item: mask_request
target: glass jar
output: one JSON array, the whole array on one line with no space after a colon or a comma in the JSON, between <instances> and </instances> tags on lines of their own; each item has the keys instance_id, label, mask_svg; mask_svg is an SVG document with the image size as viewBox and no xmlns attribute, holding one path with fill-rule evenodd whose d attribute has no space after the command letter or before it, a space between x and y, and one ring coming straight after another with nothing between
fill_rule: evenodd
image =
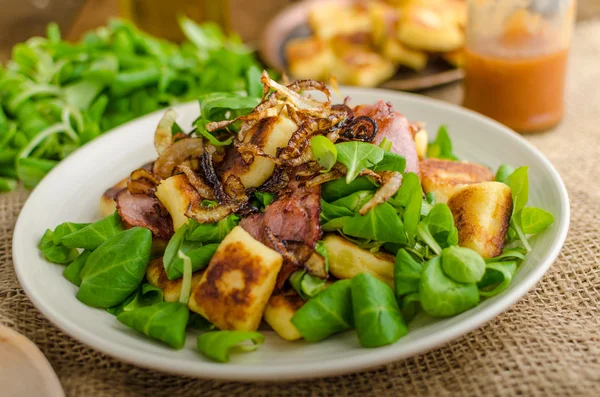
<instances>
[{"instance_id":1,"label":"glass jar","mask_svg":"<svg viewBox=\"0 0 600 397\"><path fill-rule=\"evenodd\" d=\"M131 20L141 29L153 35L173 41L180 41L185 39L176 19L180 15L184 15L198 22L211 21L217 23L226 32L230 32L229 0L119 0L119 9L121 17Z\"/></svg>"},{"instance_id":2,"label":"glass jar","mask_svg":"<svg viewBox=\"0 0 600 397\"><path fill-rule=\"evenodd\" d=\"M576 0L469 0L469 20L467 28L464 106L488 116L521 133L530 133L546 130L558 124L564 115L564 94L568 51L576 10Z\"/></svg>"}]
</instances>

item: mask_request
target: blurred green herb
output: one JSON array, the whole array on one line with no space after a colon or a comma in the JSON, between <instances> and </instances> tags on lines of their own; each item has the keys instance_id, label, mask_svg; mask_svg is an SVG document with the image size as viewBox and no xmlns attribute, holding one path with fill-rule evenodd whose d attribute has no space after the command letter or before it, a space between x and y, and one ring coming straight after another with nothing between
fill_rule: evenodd
<instances>
[{"instance_id":1,"label":"blurred green herb","mask_svg":"<svg viewBox=\"0 0 600 397\"><path fill-rule=\"evenodd\" d=\"M78 43L70 43L62 40L58 27L55 23L48 25L47 38L35 37L14 46L11 60L4 68L0 65L0 191L14 190L18 178L28 187L33 187L61 160L82 145L106 131L135 118L165 107L203 97L203 113L212 117L224 117L226 113L234 116L255 106L262 92L260 85L260 67L251 51L235 37L227 37L215 24L198 25L183 16L179 22L189 41L179 45L156 38L140 31L127 21L113 20L106 26L90 32ZM240 96L233 107L227 93L246 91L253 98ZM218 91L222 99L227 99L227 110L213 97L209 103L206 95ZM215 137L205 131L201 131L216 141Z\"/></svg>"}]
</instances>

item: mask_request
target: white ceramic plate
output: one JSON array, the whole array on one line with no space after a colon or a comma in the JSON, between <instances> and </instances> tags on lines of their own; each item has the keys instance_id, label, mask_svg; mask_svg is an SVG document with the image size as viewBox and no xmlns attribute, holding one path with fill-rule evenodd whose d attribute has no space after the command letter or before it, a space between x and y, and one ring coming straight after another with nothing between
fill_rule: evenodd
<instances>
[{"instance_id":1,"label":"white ceramic plate","mask_svg":"<svg viewBox=\"0 0 600 397\"><path fill-rule=\"evenodd\" d=\"M458 316L439 320L423 318L413 323L408 335L393 345L375 349L360 348L355 332L347 332L316 344L301 342L290 343L280 339L272 332L266 332L267 342L254 353L235 355L229 364L219 364L208 361L195 351L195 338L189 335L184 349L176 351L148 339L125 327L107 312L85 306L75 298L76 288L62 277L63 267L44 261L36 247L46 228L52 228L65 221L88 222L98 218L98 200L105 189L126 176L135 168L156 157L153 145L153 134L162 112L152 114L118 128L80 149L56 167L37 187L27 201L19 217L14 234L13 253L17 275L25 291L39 310L57 326L78 340L107 354L137 365L190 376L236 380L283 380L336 375L375 367L433 349L482 325L507 309L520 298L539 280L556 258L565 240L569 222L569 204L566 190L557 172L546 158L523 138L497 123L456 106L413 95L381 90L345 88L342 93L352 96L352 104L372 103L380 99L390 102L410 119L427 121L429 131L436 131L440 124L447 124L459 157L497 168L502 163L530 166L530 203L554 213L556 223L532 242L533 251L519 269L510 287L501 294ZM181 124L186 129L200 112L196 103L177 106Z\"/></svg>"}]
</instances>

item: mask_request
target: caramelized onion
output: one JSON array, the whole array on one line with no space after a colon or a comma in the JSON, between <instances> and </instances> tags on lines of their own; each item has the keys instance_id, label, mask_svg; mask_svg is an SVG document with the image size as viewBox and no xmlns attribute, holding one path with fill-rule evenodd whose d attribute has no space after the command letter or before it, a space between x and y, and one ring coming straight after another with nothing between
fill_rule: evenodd
<instances>
[{"instance_id":1,"label":"caramelized onion","mask_svg":"<svg viewBox=\"0 0 600 397\"><path fill-rule=\"evenodd\" d=\"M369 169L365 169L359 173L359 176L367 176L373 178L378 184L382 184L382 177L377 173Z\"/></svg>"},{"instance_id":2,"label":"caramelized onion","mask_svg":"<svg viewBox=\"0 0 600 397\"><path fill-rule=\"evenodd\" d=\"M230 198L225 192L222 184L214 168L212 157L209 153L204 153L201 158L201 167L205 178L208 183L213 189L215 197L220 204L227 204L230 202Z\"/></svg>"},{"instance_id":3,"label":"caramelized onion","mask_svg":"<svg viewBox=\"0 0 600 397\"><path fill-rule=\"evenodd\" d=\"M145 179L146 180L151 183L157 186L160 182L160 180L153 175L150 171L144 168L139 168L131 173L129 179L133 181L137 181Z\"/></svg>"},{"instance_id":4,"label":"caramelized onion","mask_svg":"<svg viewBox=\"0 0 600 397\"><path fill-rule=\"evenodd\" d=\"M265 234L269 243L270 247L282 255L284 261L291 264L295 266L299 266L298 262L294 256L287 249L284 243L277 238L268 226L264 227Z\"/></svg>"},{"instance_id":5,"label":"caramelized onion","mask_svg":"<svg viewBox=\"0 0 600 397\"><path fill-rule=\"evenodd\" d=\"M386 201L396 194L402 183L402 174L398 172L383 171L381 174L382 185L372 198L361 207L359 211L360 215L365 215L369 210Z\"/></svg>"},{"instance_id":6,"label":"caramelized onion","mask_svg":"<svg viewBox=\"0 0 600 397\"><path fill-rule=\"evenodd\" d=\"M160 156L173 142L172 128L178 116L178 114L173 109L168 109L163 116L159 123L155 132L154 139L155 149Z\"/></svg>"},{"instance_id":7,"label":"caramelized onion","mask_svg":"<svg viewBox=\"0 0 600 397\"><path fill-rule=\"evenodd\" d=\"M325 258L319 254L315 250L309 258L305 263L304 266L310 274L320 278L325 279L329 276L327 271Z\"/></svg>"},{"instance_id":8,"label":"caramelized onion","mask_svg":"<svg viewBox=\"0 0 600 397\"><path fill-rule=\"evenodd\" d=\"M344 128L340 135L347 139L352 140L357 140L366 142L370 142L374 139L377 134L378 130L378 126L376 122L371 117L365 116L360 116L355 118L346 126Z\"/></svg>"},{"instance_id":9,"label":"caramelized onion","mask_svg":"<svg viewBox=\"0 0 600 397\"><path fill-rule=\"evenodd\" d=\"M153 168L153 173L157 176L163 179L167 178L171 176L175 167L190 158L199 157L204 153L204 145L202 139L198 138L186 138L175 142L164 151L155 162Z\"/></svg>"},{"instance_id":10,"label":"caramelized onion","mask_svg":"<svg viewBox=\"0 0 600 397\"><path fill-rule=\"evenodd\" d=\"M215 197L213 189L208 186L202 179L199 175L195 173L187 162L176 167L187 176L188 181L196 190L202 198L209 199L214 199Z\"/></svg>"},{"instance_id":11,"label":"caramelized onion","mask_svg":"<svg viewBox=\"0 0 600 397\"><path fill-rule=\"evenodd\" d=\"M137 194L150 195L154 194L156 186L160 183L160 180L154 176L151 172L144 168L140 168L132 172L129 177L127 181L127 188L131 194Z\"/></svg>"},{"instance_id":12,"label":"caramelized onion","mask_svg":"<svg viewBox=\"0 0 600 397\"><path fill-rule=\"evenodd\" d=\"M271 177L262 185L256 190L260 191L274 193L276 193L285 188L288 184L290 179L288 169L281 167L276 167Z\"/></svg>"},{"instance_id":13,"label":"caramelized onion","mask_svg":"<svg viewBox=\"0 0 600 397\"><path fill-rule=\"evenodd\" d=\"M190 204L185 214L187 217L195 219L198 223L214 223L224 218L233 212L235 206L229 205L218 205L218 206L209 208Z\"/></svg>"},{"instance_id":14,"label":"caramelized onion","mask_svg":"<svg viewBox=\"0 0 600 397\"><path fill-rule=\"evenodd\" d=\"M321 112L328 108L331 102L330 93L325 84L312 80L299 80L288 86L282 85L271 79L266 71L263 71L261 81L264 86L264 90L268 90L268 87L276 91L278 99L285 99L287 103L291 104L299 109L309 113L316 112ZM301 91L312 91L314 90L322 92L327 98L325 102L319 101L300 94Z\"/></svg>"},{"instance_id":15,"label":"caramelized onion","mask_svg":"<svg viewBox=\"0 0 600 397\"><path fill-rule=\"evenodd\" d=\"M308 187L317 186L327 182L341 178L344 174L339 171L335 169L327 173L321 174L317 176L306 182L306 186Z\"/></svg>"},{"instance_id":16,"label":"caramelized onion","mask_svg":"<svg viewBox=\"0 0 600 397\"><path fill-rule=\"evenodd\" d=\"M226 180L224 184L224 189L225 193L229 196L232 201L240 203L247 201L248 197L247 197L245 188L239 177L233 175L229 175Z\"/></svg>"}]
</instances>

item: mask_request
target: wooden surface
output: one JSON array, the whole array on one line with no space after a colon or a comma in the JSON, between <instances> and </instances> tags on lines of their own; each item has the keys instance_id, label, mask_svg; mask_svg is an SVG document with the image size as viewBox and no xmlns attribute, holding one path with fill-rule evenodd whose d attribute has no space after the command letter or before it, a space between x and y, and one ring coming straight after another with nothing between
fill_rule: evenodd
<instances>
[{"instance_id":1,"label":"wooden surface","mask_svg":"<svg viewBox=\"0 0 600 397\"><path fill-rule=\"evenodd\" d=\"M0 62L9 59L12 46L18 42L23 41L32 36L44 34L46 25L51 21L55 21L60 25L64 35L70 39L78 39L82 32L105 24L107 19L118 15L118 0L1 0L0 23ZM271 18L281 9L297 0L229 0L231 4L232 21L237 32L248 42L254 42L258 40L267 21ZM600 18L600 0L579 0L579 19ZM227 1L225 0L211 0L215 1Z\"/></svg>"}]
</instances>

